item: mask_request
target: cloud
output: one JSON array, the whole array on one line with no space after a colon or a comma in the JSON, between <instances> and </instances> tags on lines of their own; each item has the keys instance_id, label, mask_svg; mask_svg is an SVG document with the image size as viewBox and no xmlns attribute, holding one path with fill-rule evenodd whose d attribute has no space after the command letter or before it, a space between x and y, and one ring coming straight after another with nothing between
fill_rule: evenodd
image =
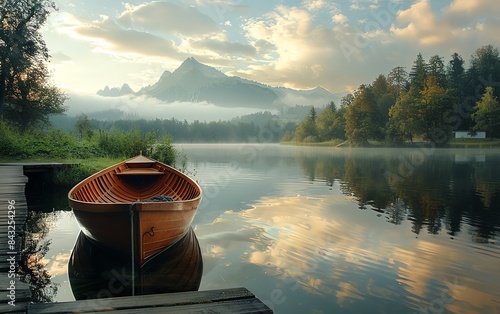
<instances>
[{"instance_id":1,"label":"cloud","mask_svg":"<svg viewBox=\"0 0 500 314\"><path fill-rule=\"evenodd\" d=\"M497 4L497 1L487 0L470 1L458 0L453 1L450 5L444 8L440 17L433 11L429 0L420 0L407 9L398 12L396 22L391 26L391 31L395 39L407 42L414 42L423 47L461 47L465 42L469 46L473 46L478 47L485 44L489 41L498 42L500 29L500 20L498 17L500 14L500 8Z\"/></svg>"},{"instance_id":2,"label":"cloud","mask_svg":"<svg viewBox=\"0 0 500 314\"><path fill-rule=\"evenodd\" d=\"M382 59L376 62L369 62L380 57L379 52L369 48L369 41L376 41L386 35L376 33L372 31L368 39L363 30L346 22L338 24L334 27L320 25L316 23L312 12L296 7L277 6L273 11L262 17L249 20L243 27L249 41L256 45L258 41L268 43L265 62L250 64L245 68L230 72L227 74L242 76L249 79L259 80L271 85L283 85L294 88L312 88L319 85L328 89L333 92L343 91L349 86L358 85L359 80L371 80L379 73L388 73L390 69L383 69L382 72L376 72L384 66L382 61L387 58L382 53ZM345 19L338 15L338 21Z\"/></svg>"},{"instance_id":3,"label":"cloud","mask_svg":"<svg viewBox=\"0 0 500 314\"><path fill-rule=\"evenodd\" d=\"M102 19L88 24L83 23L78 26L74 27L74 32L79 36L94 43L98 47L105 51L116 53L130 53L154 56L176 56L180 54L174 42L146 32L129 29L123 29L111 19L107 17L102 17Z\"/></svg>"},{"instance_id":4,"label":"cloud","mask_svg":"<svg viewBox=\"0 0 500 314\"><path fill-rule=\"evenodd\" d=\"M257 49L252 45L235 42L231 42L226 40L222 40L213 38L207 38L199 40L189 40L189 46L201 52L201 51L205 50L209 53L214 52L219 56L238 56L255 57Z\"/></svg>"},{"instance_id":5,"label":"cloud","mask_svg":"<svg viewBox=\"0 0 500 314\"><path fill-rule=\"evenodd\" d=\"M339 13L340 14L335 14L332 19L335 23L344 23L348 20L347 16L344 15Z\"/></svg>"},{"instance_id":6,"label":"cloud","mask_svg":"<svg viewBox=\"0 0 500 314\"><path fill-rule=\"evenodd\" d=\"M408 9L400 11L397 16L396 26L392 27L391 32L397 37L409 41L415 41L424 46L442 44L449 39L451 29L445 25L439 24L435 15L430 5L428 0L420 0L414 4Z\"/></svg>"},{"instance_id":7,"label":"cloud","mask_svg":"<svg viewBox=\"0 0 500 314\"><path fill-rule=\"evenodd\" d=\"M169 36L173 34L185 37L201 37L208 34L221 31L212 19L195 8L190 6L180 6L176 4L167 2L151 2L142 4L137 6L127 5L126 11L122 13L117 22L128 28L140 29L145 31Z\"/></svg>"}]
</instances>

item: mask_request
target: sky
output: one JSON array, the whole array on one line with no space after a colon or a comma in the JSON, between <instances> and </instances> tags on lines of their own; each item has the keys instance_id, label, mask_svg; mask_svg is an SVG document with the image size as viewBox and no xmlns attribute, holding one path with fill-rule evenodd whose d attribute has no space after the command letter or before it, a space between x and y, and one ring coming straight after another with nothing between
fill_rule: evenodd
<instances>
[{"instance_id":1,"label":"sky","mask_svg":"<svg viewBox=\"0 0 500 314\"><path fill-rule=\"evenodd\" d=\"M105 86L118 87L127 82L135 91L156 82L165 70L174 71L187 57L194 57L200 62L214 67L231 76L238 76L275 86L283 86L299 89L309 89L320 85L333 93L351 92L362 84L370 84L380 74L387 75L393 67L402 66L409 70L418 53L422 53L425 61L437 53L447 64L454 52L459 53L467 63L476 49L488 44L500 48L500 6L497 0L359 0L332 1L324 0L188 0L142 1L130 0L126 2L115 0L55 0L58 10L52 13L42 31L46 43L52 57L50 64L54 83L69 94L93 95Z\"/></svg>"}]
</instances>

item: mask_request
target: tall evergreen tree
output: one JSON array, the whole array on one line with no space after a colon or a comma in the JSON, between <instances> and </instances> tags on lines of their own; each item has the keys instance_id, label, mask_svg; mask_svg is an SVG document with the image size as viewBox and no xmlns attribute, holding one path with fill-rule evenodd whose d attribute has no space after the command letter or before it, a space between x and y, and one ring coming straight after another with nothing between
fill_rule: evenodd
<instances>
[{"instance_id":1,"label":"tall evergreen tree","mask_svg":"<svg viewBox=\"0 0 500 314\"><path fill-rule=\"evenodd\" d=\"M425 80L427 76L427 65L424 59L423 58L421 53L419 53L416 60L415 60L411 70L409 74L411 87L412 86L418 90L422 90L424 87Z\"/></svg>"},{"instance_id":2,"label":"tall evergreen tree","mask_svg":"<svg viewBox=\"0 0 500 314\"><path fill-rule=\"evenodd\" d=\"M453 89L455 93L459 94L463 94L464 80L465 71L464 64L465 63L463 59L459 54L455 52L451 57L452 58L449 62L447 70L447 84L448 88Z\"/></svg>"},{"instance_id":3,"label":"tall evergreen tree","mask_svg":"<svg viewBox=\"0 0 500 314\"><path fill-rule=\"evenodd\" d=\"M395 95L396 96L397 96L403 91L407 90L407 87L409 83L409 76L407 72L404 67L396 67L390 71L387 77L387 81L392 90Z\"/></svg>"},{"instance_id":4,"label":"tall evergreen tree","mask_svg":"<svg viewBox=\"0 0 500 314\"><path fill-rule=\"evenodd\" d=\"M427 67L427 72L428 76L434 76L436 79L436 83L443 87L446 87L446 73L445 66L443 60L443 58L437 55L433 55L429 60Z\"/></svg>"},{"instance_id":5,"label":"tall evergreen tree","mask_svg":"<svg viewBox=\"0 0 500 314\"><path fill-rule=\"evenodd\" d=\"M467 95L479 98L484 94L485 88L488 86L492 86L498 82L500 82L500 57L499 50L491 45L487 45L477 49L471 57L470 66L466 73ZM494 91L494 96L500 96L500 88Z\"/></svg>"}]
</instances>

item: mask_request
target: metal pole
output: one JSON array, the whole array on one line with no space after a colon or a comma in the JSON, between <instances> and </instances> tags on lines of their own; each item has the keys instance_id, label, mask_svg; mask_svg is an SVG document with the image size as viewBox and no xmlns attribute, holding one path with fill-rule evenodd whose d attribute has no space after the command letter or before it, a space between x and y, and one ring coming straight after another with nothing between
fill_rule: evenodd
<instances>
[{"instance_id":1,"label":"metal pole","mask_svg":"<svg viewBox=\"0 0 500 314\"><path fill-rule=\"evenodd\" d=\"M132 280L132 296L135 296L135 248L134 227L134 208L136 204L134 203L130 205L130 220L131 224L130 228L131 238L131 264L132 272L131 270Z\"/></svg>"}]
</instances>

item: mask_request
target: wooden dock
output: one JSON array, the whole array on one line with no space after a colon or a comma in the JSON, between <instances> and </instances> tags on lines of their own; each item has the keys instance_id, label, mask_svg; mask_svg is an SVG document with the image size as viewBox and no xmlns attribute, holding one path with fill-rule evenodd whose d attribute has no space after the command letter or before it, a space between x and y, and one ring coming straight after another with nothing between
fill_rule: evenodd
<instances>
[{"instance_id":1,"label":"wooden dock","mask_svg":"<svg viewBox=\"0 0 500 314\"><path fill-rule=\"evenodd\" d=\"M45 304L34 304L29 306L28 313L77 313L104 312L125 314L148 313L226 313L230 314L237 313L273 313L270 309L245 288L233 288L229 289L159 294L130 297L105 298L101 299Z\"/></svg>"},{"instance_id":2,"label":"wooden dock","mask_svg":"<svg viewBox=\"0 0 500 314\"><path fill-rule=\"evenodd\" d=\"M0 164L0 313L74 313L107 312L127 314L138 313L267 313L274 312L246 288L235 288L215 290L172 293L124 297L108 298L66 302L35 304L30 303L30 289L28 284L21 282L17 274L16 274L23 244L24 226L27 216L27 206L25 194L25 186L27 181L26 172L39 171L38 169L52 166L13 164Z\"/></svg>"},{"instance_id":3,"label":"wooden dock","mask_svg":"<svg viewBox=\"0 0 500 314\"><path fill-rule=\"evenodd\" d=\"M12 166L1 166L0 169L0 313L11 313L26 312L31 297L28 283L21 282L17 274L18 266L24 239L24 226L27 216L27 206L25 194L25 186L27 179L24 173L22 164Z\"/></svg>"},{"instance_id":4,"label":"wooden dock","mask_svg":"<svg viewBox=\"0 0 500 314\"><path fill-rule=\"evenodd\" d=\"M24 169L24 174L27 174L37 172L41 172L52 171L56 169L58 169L75 166L76 164L65 163L49 162L11 162L9 163L0 163L0 166L20 166Z\"/></svg>"}]
</instances>

